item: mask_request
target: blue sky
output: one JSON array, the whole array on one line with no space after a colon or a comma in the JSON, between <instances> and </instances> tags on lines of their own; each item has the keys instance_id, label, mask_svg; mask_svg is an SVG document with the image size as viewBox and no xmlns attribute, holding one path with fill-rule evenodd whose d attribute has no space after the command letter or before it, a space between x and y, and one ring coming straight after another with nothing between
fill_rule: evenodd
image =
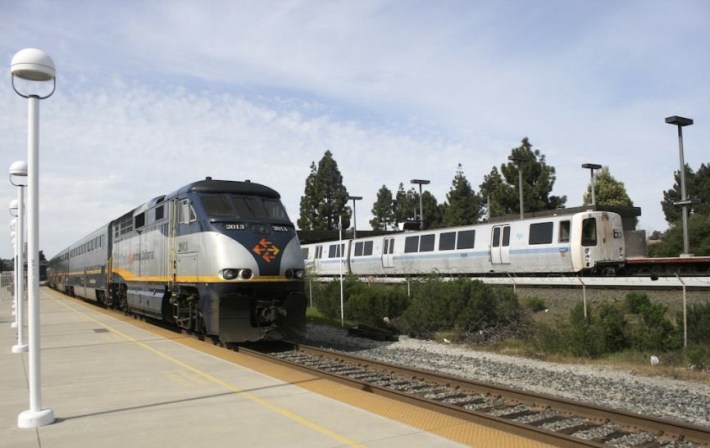
<instances>
[{"instance_id":1,"label":"blue sky","mask_svg":"<svg viewBox=\"0 0 710 448\"><path fill-rule=\"evenodd\" d=\"M567 206L580 206L590 175L580 164L588 162L606 165L642 211L639 227L650 231L667 229L660 205L662 191L673 187L673 173L679 168L677 132L663 118L676 114L693 118L696 124L684 130L685 160L694 169L710 161L707 143L710 139L710 2L703 0L651 0L427 1L405 0L204 1L166 0L80 1L0 0L0 57L0 167L26 158L27 102L12 91L9 70L11 57L22 48L37 47L51 55L57 67L57 93L41 103L41 219L40 246L49 257L80 237L147 200L207 176L264 183L280 191L292 219L296 221L310 163L319 161L327 149L333 153L350 194L365 197L357 205L358 228L367 228L377 191L383 184L393 191L413 178L431 179L429 190L443 203L459 164L475 190L492 167L506 162L511 150L526 136L558 172L552 195L567 195ZM17 195L9 183L0 189L0 200L7 204ZM9 231L0 241L0 257L11 257Z\"/></svg>"}]
</instances>

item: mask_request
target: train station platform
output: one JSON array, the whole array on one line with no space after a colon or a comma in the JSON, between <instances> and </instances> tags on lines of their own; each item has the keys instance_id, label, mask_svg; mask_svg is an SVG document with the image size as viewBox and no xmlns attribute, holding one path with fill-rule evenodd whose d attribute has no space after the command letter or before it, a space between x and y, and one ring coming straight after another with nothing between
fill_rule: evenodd
<instances>
[{"instance_id":1,"label":"train station platform","mask_svg":"<svg viewBox=\"0 0 710 448\"><path fill-rule=\"evenodd\" d=\"M445 416L427 415L415 417L417 411L407 405L350 388L304 374L260 366L243 355L155 327L140 321L101 309L41 287L41 375L43 408L52 410L56 420L52 424L30 429L18 428L18 415L29 408L28 353L12 353L12 347L16 342L16 329L12 327L12 300L7 290L0 291L0 447L74 448L79 447L295 447L393 447L520 446L504 434L476 428L471 424Z\"/></svg>"}]
</instances>

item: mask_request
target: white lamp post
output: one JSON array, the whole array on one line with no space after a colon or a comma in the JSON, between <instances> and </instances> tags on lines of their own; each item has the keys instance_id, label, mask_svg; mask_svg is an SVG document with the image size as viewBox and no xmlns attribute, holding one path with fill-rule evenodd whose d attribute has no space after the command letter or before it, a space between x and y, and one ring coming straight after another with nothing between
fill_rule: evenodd
<instances>
[{"instance_id":1,"label":"white lamp post","mask_svg":"<svg viewBox=\"0 0 710 448\"><path fill-rule=\"evenodd\" d=\"M17 225L15 231L15 251L16 253L15 264L16 277L15 282L16 318L17 324L17 342L12 348L12 353L20 353L28 351L28 346L25 342L24 333L24 245L24 189L26 185L28 169L27 171L27 164L23 161L16 161L10 166L9 175L11 184L18 187L18 199L12 203L10 209L12 215L13 209L16 213Z\"/></svg>"},{"instance_id":2,"label":"white lamp post","mask_svg":"<svg viewBox=\"0 0 710 448\"><path fill-rule=\"evenodd\" d=\"M17 287L17 278L18 274L17 263L17 243L16 238L17 232L18 220L12 212L17 210L17 200L12 200L9 205L10 213L13 218L10 222L10 232L13 249L13 261L14 259L13 280L14 290L12 306L13 309L12 314L14 319L11 324L11 328L17 328L18 324L17 307L18 298Z\"/></svg>"},{"instance_id":3,"label":"white lamp post","mask_svg":"<svg viewBox=\"0 0 710 448\"><path fill-rule=\"evenodd\" d=\"M39 287L39 142L39 100L47 98L53 94L56 88L55 67L52 58L41 50L30 48L21 50L14 55L11 62L12 86L17 94L28 99L28 200L29 204L28 215L28 289L29 367L29 389L30 409L20 413L18 417L18 428L34 428L54 423L54 412L50 409L43 409L41 396L40 337ZM15 84L16 78L36 82L52 81L52 89L50 93L43 96L33 93L26 94L19 91Z\"/></svg>"}]
</instances>

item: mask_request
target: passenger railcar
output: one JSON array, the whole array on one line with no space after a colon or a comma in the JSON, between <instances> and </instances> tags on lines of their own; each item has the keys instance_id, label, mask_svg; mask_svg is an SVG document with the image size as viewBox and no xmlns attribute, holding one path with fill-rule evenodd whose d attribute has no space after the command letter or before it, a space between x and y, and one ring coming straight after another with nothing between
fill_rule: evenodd
<instances>
[{"instance_id":1,"label":"passenger railcar","mask_svg":"<svg viewBox=\"0 0 710 448\"><path fill-rule=\"evenodd\" d=\"M183 328L219 338L222 342L235 342L297 338L305 335L304 262L296 232L275 190L257 183L213 180L209 178L185 186L173 193L155 198L118 218L58 254L49 262L48 281L51 286L77 296L130 312L177 324Z\"/></svg>"},{"instance_id":2,"label":"passenger railcar","mask_svg":"<svg viewBox=\"0 0 710 448\"><path fill-rule=\"evenodd\" d=\"M379 276L384 275L401 276L437 273L449 275L524 275L604 273L610 275L624 264L624 239L621 217L616 213L600 211L589 211L575 214L420 231L402 233L340 241L308 244L303 246L304 257L308 270L317 276L335 276L341 273L363 276Z\"/></svg>"}]
</instances>

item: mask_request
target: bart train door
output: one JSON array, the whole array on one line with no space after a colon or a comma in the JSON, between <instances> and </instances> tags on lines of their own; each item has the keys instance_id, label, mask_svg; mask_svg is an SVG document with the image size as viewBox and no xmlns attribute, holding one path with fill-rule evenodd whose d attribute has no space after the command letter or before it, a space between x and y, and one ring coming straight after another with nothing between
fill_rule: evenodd
<instances>
[{"instance_id":1,"label":"bart train door","mask_svg":"<svg viewBox=\"0 0 710 448\"><path fill-rule=\"evenodd\" d=\"M511 233L510 225L497 225L492 228L490 251L490 260L493 265L504 264L510 264L510 259L509 247L510 243L510 231Z\"/></svg>"}]
</instances>

